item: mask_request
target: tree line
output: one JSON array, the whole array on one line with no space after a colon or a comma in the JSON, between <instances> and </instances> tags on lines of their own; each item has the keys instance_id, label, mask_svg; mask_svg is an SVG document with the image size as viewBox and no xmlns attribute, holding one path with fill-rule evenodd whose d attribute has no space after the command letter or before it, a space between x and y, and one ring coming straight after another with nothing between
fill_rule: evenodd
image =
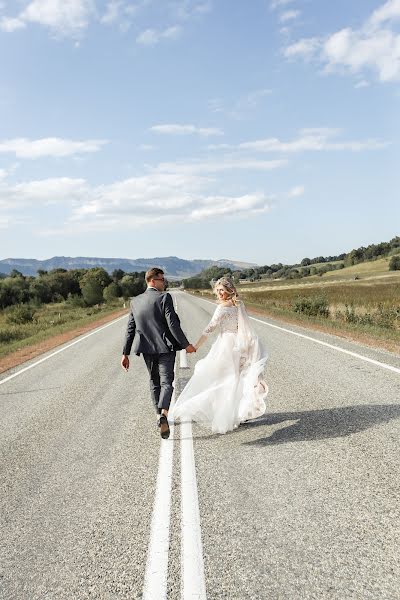
<instances>
[{"instance_id":1,"label":"tree line","mask_svg":"<svg viewBox=\"0 0 400 600\"><path fill-rule=\"evenodd\" d=\"M0 310L12 305L29 303L37 305L55 302L66 301L73 305L80 306L91 306L105 302L110 302L121 297L126 300L143 292L146 288L145 271L127 273L120 269L114 270L111 275L104 268L80 269L69 270L58 268L49 271L39 270L37 276L24 276L21 272L14 270L7 276L0 277Z\"/></svg>"},{"instance_id":2,"label":"tree line","mask_svg":"<svg viewBox=\"0 0 400 600\"><path fill-rule=\"evenodd\" d=\"M340 269L367 261L390 256L389 270L400 270L400 237L396 236L390 241L358 248L336 256L320 256L313 258L304 257L298 264L287 265L280 263L239 270L235 270L224 267L213 266L203 270L199 275L184 280L184 287L188 289L200 289L209 287L210 281L215 280L225 275L230 275L237 284L240 280L253 281L261 279L297 279L313 275L321 276L328 271Z\"/></svg>"}]
</instances>

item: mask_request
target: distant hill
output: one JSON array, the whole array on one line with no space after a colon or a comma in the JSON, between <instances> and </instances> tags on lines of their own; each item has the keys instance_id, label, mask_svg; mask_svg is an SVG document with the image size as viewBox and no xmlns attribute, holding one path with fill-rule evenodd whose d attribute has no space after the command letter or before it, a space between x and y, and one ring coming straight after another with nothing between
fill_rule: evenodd
<instances>
[{"instance_id":1,"label":"distant hill","mask_svg":"<svg viewBox=\"0 0 400 600\"><path fill-rule=\"evenodd\" d=\"M251 268L258 265L225 259L213 260L187 260L172 256L167 257L139 258L135 259L88 257L55 257L44 260L17 258L9 258L0 260L0 273L9 274L14 268L25 275L36 275L39 269L48 271L56 268L71 269L102 267L110 273L116 269L121 269L126 272L144 271L153 266L161 267L170 278L182 278L196 275L209 266L215 265L235 269Z\"/></svg>"}]
</instances>

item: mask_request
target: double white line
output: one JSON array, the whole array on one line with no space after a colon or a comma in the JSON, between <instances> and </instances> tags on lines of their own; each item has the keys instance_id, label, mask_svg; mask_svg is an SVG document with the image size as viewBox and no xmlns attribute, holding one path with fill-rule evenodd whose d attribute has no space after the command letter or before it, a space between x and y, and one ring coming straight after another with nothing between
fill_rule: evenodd
<instances>
[{"instance_id":1,"label":"double white line","mask_svg":"<svg viewBox=\"0 0 400 600\"><path fill-rule=\"evenodd\" d=\"M181 593L182 600L206 600L206 593L197 488L192 432L192 423L185 422L180 425L181 463L181 566L182 570ZM168 560L170 533L170 518L174 433L174 426L171 422L170 427L171 432L168 440L161 440L156 493L152 517L150 540L145 575L143 595L143 600L167 600ZM181 367L185 366L185 355L181 353ZM175 391L171 404L175 403Z\"/></svg>"}]
</instances>

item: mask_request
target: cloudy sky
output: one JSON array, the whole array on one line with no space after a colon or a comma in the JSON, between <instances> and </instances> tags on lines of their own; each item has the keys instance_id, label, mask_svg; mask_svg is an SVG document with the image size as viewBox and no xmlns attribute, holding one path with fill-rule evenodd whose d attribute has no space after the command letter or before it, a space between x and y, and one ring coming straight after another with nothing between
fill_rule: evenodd
<instances>
[{"instance_id":1,"label":"cloudy sky","mask_svg":"<svg viewBox=\"0 0 400 600\"><path fill-rule=\"evenodd\" d=\"M0 257L102 256L131 258L176 255L183 258L228 258L265 264L339 253L362 245L387 240L399 233L400 132L400 0L86 0L6 0L0 1L0 228Z\"/></svg>"}]
</instances>

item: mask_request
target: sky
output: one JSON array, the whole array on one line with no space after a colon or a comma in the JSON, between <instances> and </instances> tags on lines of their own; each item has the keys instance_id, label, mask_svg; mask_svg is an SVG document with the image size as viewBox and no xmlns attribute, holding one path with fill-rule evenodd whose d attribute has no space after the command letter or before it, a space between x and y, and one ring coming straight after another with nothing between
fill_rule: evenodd
<instances>
[{"instance_id":1,"label":"sky","mask_svg":"<svg viewBox=\"0 0 400 600\"><path fill-rule=\"evenodd\" d=\"M100 0L2 0L0 10L0 259L11 257L45 259L56 255L134 258L172 256L188 259L232 259L260 264L295 263L306 257L335 255L365 245L387 241L400 233L400 0Z\"/></svg>"}]
</instances>

